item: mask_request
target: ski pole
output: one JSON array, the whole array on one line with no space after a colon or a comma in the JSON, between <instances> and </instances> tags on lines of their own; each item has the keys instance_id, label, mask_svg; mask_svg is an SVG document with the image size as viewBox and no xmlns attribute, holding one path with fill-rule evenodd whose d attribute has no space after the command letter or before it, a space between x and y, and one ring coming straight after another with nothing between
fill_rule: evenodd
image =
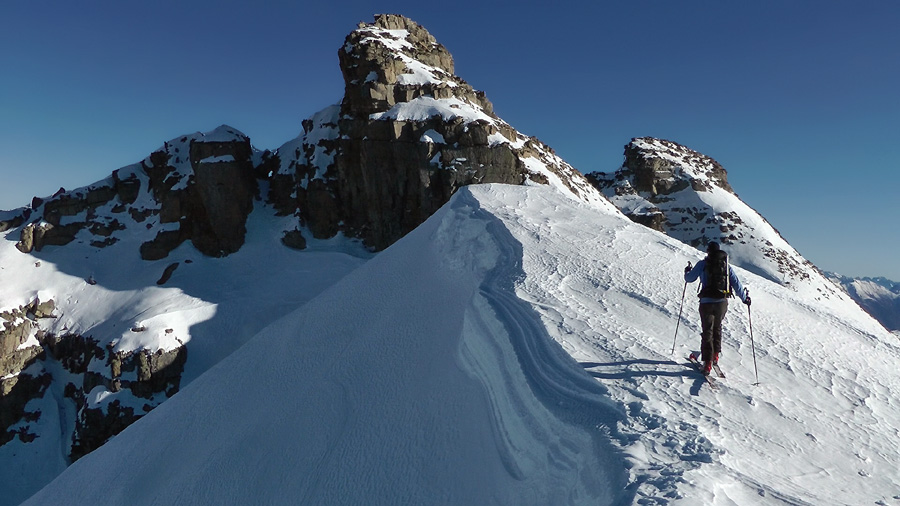
<instances>
[{"instance_id":1,"label":"ski pole","mask_svg":"<svg viewBox=\"0 0 900 506\"><path fill-rule=\"evenodd\" d=\"M671 354L674 354L676 342L677 342L677 334L680 323L686 290L687 285L687 281L685 281L683 291L679 312L678 318L676 326L675 335L673 339L673 345L672 349ZM689 261L688 267L689 269L691 265Z\"/></svg>"},{"instance_id":2,"label":"ski pole","mask_svg":"<svg viewBox=\"0 0 900 506\"><path fill-rule=\"evenodd\" d=\"M750 334L751 342L751 347L753 355L754 367L756 378L756 383L753 385L759 385L759 379L756 359L755 350L755 346L753 338L752 325L752 319L751 314L750 305L747 305L748 311L748 318Z\"/></svg>"}]
</instances>

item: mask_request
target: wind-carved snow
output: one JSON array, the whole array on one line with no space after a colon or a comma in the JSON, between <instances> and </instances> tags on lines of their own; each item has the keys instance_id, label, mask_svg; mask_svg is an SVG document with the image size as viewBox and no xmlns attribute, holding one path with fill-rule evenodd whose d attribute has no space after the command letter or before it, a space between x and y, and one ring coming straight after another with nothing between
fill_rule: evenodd
<instances>
[{"instance_id":1,"label":"wind-carved snow","mask_svg":"<svg viewBox=\"0 0 900 506\"><path fill-rule=\"evenodd\" d=\"M249 343L103 447L81 460L26 504L116 502L188 504L270 502L397 504L398 500L420 503L737 505L742 504L892 504L898 501L900 437L892 425L900 413L894 394L900 387L894 369L900 358L896 337L865 320L738 268L737 273L753 293L751 350L749 308L733 303L726 317L722 364L728 375L713 392L683 357L699 345L695 299L685 301L675 355L670 354L683 290L682 265L699 259L699 252L673 239L630 222L616 211L572 199L551 187L488 185L462 188L433 218L310 302L260 333Z\"/></svg>"},{"instance_id":2,"label":"wind-carved snow","mask_svg":"<svg viewBox=\"0 0 900 506\"><path fill-rule=\"evenodd\" d=\"M733 304L726 319L722 364L729 375L716 394L705 389L702 378L684 365L686 352L699 349L695 299L686 301L676 354L669 355L681 296L683 263L698 260L699 253L669 238L612 216L560 204L552 194L528 187L528 198L481 201L496 213L523 247L525 279L517 291L539 311L551 336L611 390L611 396L628 407L629 416L621 426L627 438L641 433L627 449L632 460L631 474L638 493L663 504L856 504L896 499L900 475L890 464L898 458L898 434L889 426L900 410L890 394L900 385L892 368L900 356L897 341L855 311L836 313L830 304L817 302L738 268L739 276L753 292L753 329L761 384L757 386L749 337L749 312L741 304Z\"/></svg>"},{"instance_id":3,"label":"wind-carved snow","mask_svg":"<svg viewBox=\"0 0 900 506\"><path fill-rule=\"evenodd\" d=\"M246 241L241 250L225 258L207 258L186 242L164 259L150 262L141 259L137 252L143 242L152 239L159 230L176 224L159 225L157 215L136 223L129 213L113 213L117 198L94 209L97 219L113 215L127 227L112 234L119 242L105 249L90 246L91 234L85 229L67 246L46 246L42 251L24 255L14 247L19 237L18 227L0 233L0 312L38 301L55 301L54 318L38 318L22 346L40 346L35 334L40 331L56 335L76 334L95 339L105 355L92 357L85 370L111 378L109 353L169 351L186 345L189 357L181 381L182 388L235 350L266 325L300 306L372 256L359 243L340 237L325 241L309 239L307 251L299 252L284 247L272 231L286 229L291 217L277 217L272 209L257 201L248 219ZM75 402L63 392L67 383L82 385L85 377L68 372L51 354L22 371L32 377L50 372L54 381L41 398L30 400L26 411L41 413L39 419L10 427L11 431L28 424L28 431L39 436L27 444L16 438L0 447L0 482L5 485L0 504L18 504L67 468L75 417ZM148 399L135 397L127 388L114 393L105 384L92 389L89 407L105 407L114 402L143 414L145 405L157 406L166 396L161 393ZM158 209L139 163L119 170L121 180L136 178L141 186L134 209ZM155 284L166 267L174 263L180 266L164 286ZM123 371L119 380L137 381L137 371Z\"/></svg>"}]
</instances>

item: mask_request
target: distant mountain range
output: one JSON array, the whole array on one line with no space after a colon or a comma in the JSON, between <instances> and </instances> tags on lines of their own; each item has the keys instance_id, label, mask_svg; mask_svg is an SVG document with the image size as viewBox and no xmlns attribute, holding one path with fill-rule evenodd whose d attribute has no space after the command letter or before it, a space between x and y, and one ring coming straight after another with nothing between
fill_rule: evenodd
<instances>
[{"instance_id":1,"label":"distant mountain range","mask_svg":"<svg viewBox=\"0 0 900 506\"><path fill-rule=\"evenodd\" d=\"M835 273L827 272L827 276L844 288L849 295L864 309L891 331L900 332L900 282L889 280L883 277L870 278L872 277L852 278Z\"/></svg>"}]
</instances>

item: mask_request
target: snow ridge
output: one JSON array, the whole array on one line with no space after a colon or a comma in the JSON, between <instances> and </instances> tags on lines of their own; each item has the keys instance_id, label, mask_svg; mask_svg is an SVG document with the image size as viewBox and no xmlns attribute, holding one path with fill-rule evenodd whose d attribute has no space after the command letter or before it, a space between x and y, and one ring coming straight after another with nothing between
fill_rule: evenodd
<instances>
[{"instance_id":1,"label":"snow ridge","mask_svg":"<svg viewBox=\"0 0 900 506\"><path fill-rule=\"evenodd\" d=\"M728 254L730 262L813 299L823 301L848 314L859 314L851 308L856 304L817 268L792 247L769 222L736 195L728 183L725 169L711 158L671 141L649 138L637 138L627 145L625 164L614 174L594 173L590 175L609 200L629 216L687 244L703 249L711 240L721 243ZM864 324L870 326L878 324L870 320Z\"/></svg>"},{"instance_id":2,"label":"snow ridge","mask_svg":"<svg viewBox=\"0 0 900 506\"><path fill-rule=\"evenodd\" d=\"M682 266L700 255L692 247L627 220L621 214L572 199L548 186L483 185L463 188L441 210L413 232L256 337L113 440L68 468L57 480L24 504L118 502L200 504L353 502L380 505L407 501L478 504L740 504L890 504L900 499L899 439L891 424L900 414L900 405L890 393L900 388L893 370L900 356L897 338L848 310L814 299L738 267L738 274L754 292L753 329L756 362L751 358L748 309L734 304L726 318L723 364L729 376L714 393L682 357L696 347L699 331L692 305L686 305L675 357L669 354L682 288ZM252 478L248 480L246 462L255 463ZM142 459L132 459L133 448L141 448ZM233 371L259 371L248 378Z\"/></svg>"}]
</instances>

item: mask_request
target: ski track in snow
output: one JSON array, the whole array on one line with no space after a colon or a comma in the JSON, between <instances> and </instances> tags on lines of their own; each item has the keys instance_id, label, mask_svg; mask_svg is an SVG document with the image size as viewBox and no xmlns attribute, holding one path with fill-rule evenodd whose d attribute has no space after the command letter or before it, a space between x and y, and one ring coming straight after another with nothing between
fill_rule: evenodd
<instances>
[{"instance_id":1,"label":"ski track in snow","mask_svg":"<svg viewBox=\"0 0 900 506\"><path fill-rule=\"evenodd\" d=\"M733 300L726 318L722 363L729 378L720 380L718 393L707 389L702 378L686 365L685 355L699 347L695 285L688 286L676 352L670 355L683 284L679 276L687 260L696 261L699 253L659 234L640 229L621 218L595 216L593 225L576 205L567 211L548 201L551 219L542 224L532 200L546 195L535 191L516 204L492 205L524 247L524 270L530 275L518 285L518 293L539 311L550 334L630 411L620 430L635 440L625 451L631 453L631 480L642 503L657 504L749 504L854 504L867 493L887 504L898 504L897 430L890 426L898 411L891 393L898 390L892 367L900 356L896 342L861 329L786 290L744 271L739 276L754 289L753 331L761 385L755 386L747 307ZM845 347L862 347L861 353L845 358ZM845 482L835 490L834 481Z\"/></svg>"}]
</instances>

